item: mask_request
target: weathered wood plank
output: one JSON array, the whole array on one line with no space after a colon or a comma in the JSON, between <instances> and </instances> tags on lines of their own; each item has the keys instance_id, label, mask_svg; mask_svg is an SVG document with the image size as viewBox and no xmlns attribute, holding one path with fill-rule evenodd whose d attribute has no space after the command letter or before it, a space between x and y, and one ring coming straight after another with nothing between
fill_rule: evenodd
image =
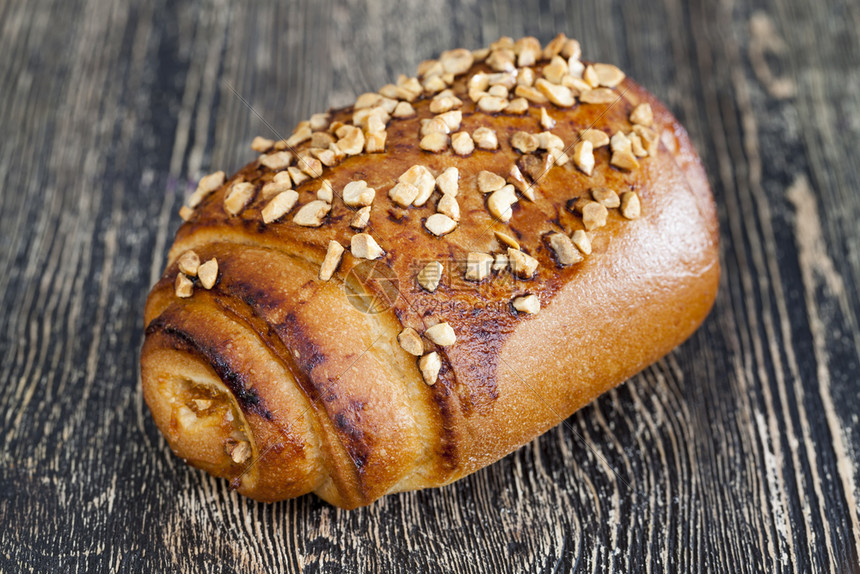
<instances>
[{"instance_id":1,"label":"weathered wood plank","mask_svg":"<svg viewBox=\"0 0 860 574\"><path fill-rule=\"evenodd\" d=\"M860 433L857 377L860 370L860 170L855 160L860 131L860 5L846 0L810 4L799 0L665 0L661 2L465 1L230 3L218 0L131 4L110 0L0 2L0 196L0 571L268 571L343 572L624 571L840 572L860 570ZM287 133L296 122L329 105L344 105L451 46L481 47L499 36L533 34L546 42L560 30L578 38L590 58L615 62L669 104L687 127L702 156L720 206L724 276L714 314L691 340L666 358L496 465L443 489L392 496L364 510L342 512L310 497L267 506L242 499L220 482L175 460L151 421L137 384L142 305L179 221L176 211L198 177L212 168L236 169L252 157L248 144L256 134Z\"/></svg>"}]
</instances>

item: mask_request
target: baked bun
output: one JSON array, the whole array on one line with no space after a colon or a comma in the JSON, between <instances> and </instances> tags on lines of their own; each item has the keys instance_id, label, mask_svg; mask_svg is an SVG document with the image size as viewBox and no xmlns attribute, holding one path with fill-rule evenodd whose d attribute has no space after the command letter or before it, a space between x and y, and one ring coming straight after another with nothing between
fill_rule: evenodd
<instances>
[{"instance_id":1,"label":"baked bun","mask_svg":"<svg viewBox=\"0 0 860 574\"><path fill-rule=\"evenodd\" d=\"M484 51L453 50L420 65L418 75L358 97L353 106L313 116L285 140L255 139L251 147L262 155L229 179L221 171L204 178L188 202L162 277L148 297L145 314L146 336L141 359L144 397L175 454L229 482L240 493L266 502L312 493L343 509L366 505L388 493L446 485L501 458L669 352L695 331L712 307L719 278L717 225L712 197L700 163L683 128L663 106L614 66L580 61L580 44L561 35L543 48L535 38L503 38Z\"/></svg>"}]
</instances>

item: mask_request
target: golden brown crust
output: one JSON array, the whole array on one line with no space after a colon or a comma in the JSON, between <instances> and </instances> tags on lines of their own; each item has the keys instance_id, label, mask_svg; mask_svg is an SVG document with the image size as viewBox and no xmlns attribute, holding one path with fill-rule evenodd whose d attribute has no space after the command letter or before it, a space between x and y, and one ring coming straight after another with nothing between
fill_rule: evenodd
<instances>
[{"instance_id":1,"label":"golden brown crust","mask_svg":"<svg viewBox=\"0 0 860 574\"><path fill-rule=\"evenodd\" d=\"M216 475L227 477L241 493L262 500L277 500L312 492L346 509L367 504L387 493L446 484L497 460L670 351L690 335L706 316L715 297L719 274L715 209L703 170L683 128L659 102L628 78L612 90L620 100L612 104L577 104L571 108L532 103L524 113L485 114L468 96L467 81L475 72L490 72L485 63L476 63L450 86L462 103L460 133L484 127L496 131L499 150L476 149L463 158L452 149L433 154L420 148L421 122L445 107L429 95L410 102L417 115L389 119L383 152L352 155L295 188L299 203L282 218L265 225L261 212L276 171L258 161L248 165L205 198L178 232L164 274L147 301L142 369L145 396L158 425L177 454ZM508 224L493 216L476 184L482 169L505 177L518 164L527 178L545 165L546 152L531 153L531 161L510 145L515 132L539 134L544 106L570 156L583 128L631 134L630 112L641 103L650 104L659 150L638 159L638 169L616 169L609 144L595 149L591 176L571 162L551 167L534 186L534 202L520 189ZM362 313L346 298L344 288L360 289L350 271L359 261L349 253L356 207L348 207L340 196L346 183L364 179L376 192L366 230L385 252L378 261L393 272L400 290L391 308L375 314ZM402 173L418 163L437 176L450 166L459 168L459 225L441 238L429 233L423 222L436 211L439 190L421 207L400 207L387 196ZM561 268L547 235L586 229L586 220L574 204L596 186L633 194L641 204L641 218L627 220L619 207L609 208L605 226L590 230L591 253L576 256L582 261ZM492 231L505 232L539 263L534 278L521 279L505 269L478 283L463 278L467 253L505 254L508 247ZM457 336L454 345L442 347L425 340L425 350L437 352L442 362L436 383L425 385L416 357L401 348L396 337L407 326L421 333L436 322L448 322ZM218 279L208 290L196 279L192 297L176 297L177 258L192 248L203 262L217 260ZM330 182L335 195L320 227L303 227L292 221L298 209L316 199L323 179ZM332 239L347 249L330 281L319 280L320 267ZM416 275L431 260L447 268L433 293L417 284ZM535 315L515 311L510 300L526 293L539 297L541 310ZM235 182L251 183L253 197L226 200ZM350 123L354 109L331 112L330 121ZM300 153L332 135L292 146ZM547 59L532 66L539 78ZM528 147L528 137L513 142Z\"/></svg>"}]
</instances>

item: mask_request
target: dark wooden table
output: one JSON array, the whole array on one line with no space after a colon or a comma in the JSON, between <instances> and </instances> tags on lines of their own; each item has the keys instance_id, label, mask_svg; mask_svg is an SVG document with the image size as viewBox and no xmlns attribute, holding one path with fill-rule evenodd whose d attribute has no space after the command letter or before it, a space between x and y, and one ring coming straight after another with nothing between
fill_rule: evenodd
<instances>
[{"instance_id":1,"label":"dark wooden table","mask_svg":"<svg viewBox=\"0 0 860 574\"><path fill-rule=\"evenodd\" d=\"M7 572L264 572L466 572L493 571L559 572L860 572L860 398L860 3L853 0L657 1L436 1L247 3L1 0L0 5L0 508L0 570ZM722 233L722 286L713 314L692 339L663 360L508 458L448 488L388 497L368 508L344 513L312 497L271 505L249 501L171 455L141 399L138 362L144 297L162 268L183 198L200 175L216 167L233 171L252 158L249 140L267 132L260 116L285 131L310 114L379 87L447 47L481 47L503 35L535 35L545 42L561 30L580 40L589 59L617 63L674 109L700 150L718 201Z\"/></svg>"}]
</instances>

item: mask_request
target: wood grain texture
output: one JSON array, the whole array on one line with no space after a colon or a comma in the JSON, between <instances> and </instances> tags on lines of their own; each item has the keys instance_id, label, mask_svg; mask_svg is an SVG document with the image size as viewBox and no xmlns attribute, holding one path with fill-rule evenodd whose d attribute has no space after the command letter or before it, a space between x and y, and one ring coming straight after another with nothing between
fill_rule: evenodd
<instances>
[{"instance_id":1,"label":"wood grain texture","mask_svg":"<svg viewBox=\"0 0 860 574\"><path fill-rule=\"evenodd\" d=\"M860 572L860 398L860 163L860 4L847 0L750 0L531 2L493 0L253 3L83 0L0 2L0 296L0 571L425 572L527 571L532 572ZM559 30L579 39L588 58L616 63L669 105L689 131L704 160L721 211L723 280L714 312L696 336L663 360L501 462L444 489L391 496L368 508L344 513L312 497L271 505L254 503L172 456L142 401L138 378L143 301L162 268L182 200L208 169L236 170L253 156L248 146L254 134L269 135L267 122L283 133L309 114L379 87L450 46L481 47L503 34L551 39Z\"/></svg>"}]
</instances>

